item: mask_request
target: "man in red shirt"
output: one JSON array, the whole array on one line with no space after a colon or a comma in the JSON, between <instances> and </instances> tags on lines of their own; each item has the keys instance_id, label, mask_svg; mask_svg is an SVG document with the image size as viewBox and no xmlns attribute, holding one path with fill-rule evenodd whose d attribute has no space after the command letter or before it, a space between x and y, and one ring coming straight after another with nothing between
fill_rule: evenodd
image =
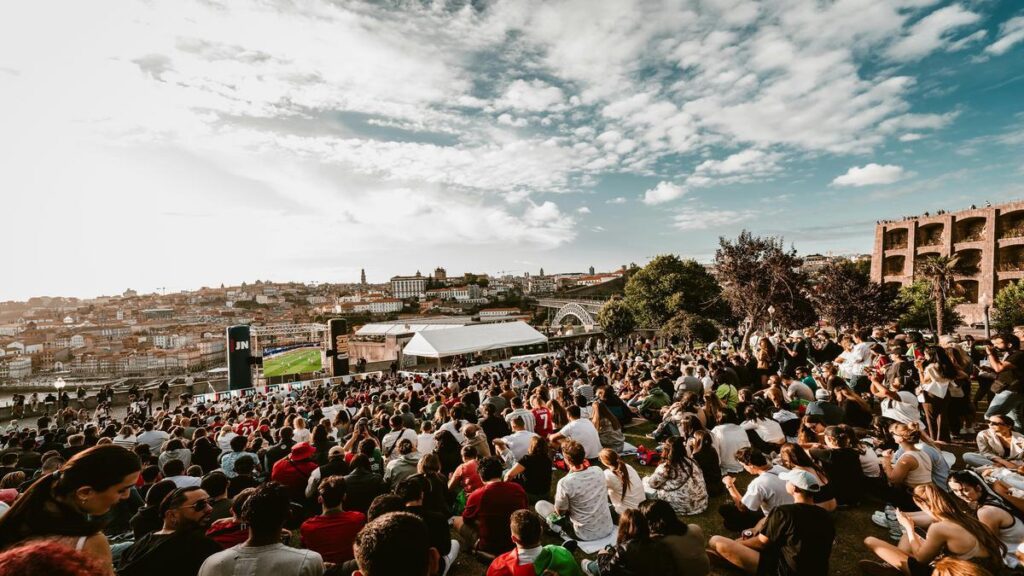
<instances>
[{"instance_id":1,"label":"man in red shirt","mask_svg":"<svg viewBox=\"0 0 1024 576\"><path fill-rule=\"evenodd\" d=\"M325 562L338 564L354 559L353 544L358 533L366 523L366 518L363 513L352 511L343 511L342 506L346 487L344 478L340 476L329 476L321 482L318 488L320 502L323 510L322 514L306 520L300 527L301 540L304 547L321 554Z\"/></svg>"},{"instance_id":2,"label":"man in red shirt","mask_svg":"<svg viewBox=\"0 0 1024 576\"><path fill-rule=\"evenodd\" d=\"M532 412L535 420L534 432L546 438L549 435L554 431L553 423L549 409L544 406L542 399L538 396L534 396L531 401L533 406Z\"/></svg>"},{"instance_id":3,"label":"man in red shirt","mask_svg":"<svg viewBox=\"0 0 1024 576\"><path fill-rule=\"evenodd\" d=\"M299 442L292 447L289 456L278 461L274 464L271 474L271 480L277 482L286 487L290 498L293 502L302 503L305 498L305 490L309 477L318 466L314 459L315 450L308 442Z\"/></svg>"},{"instance_id":4,"label":"man in red shirt","mask_svg":"<svg viewBox=\"0 0 1024 576\"><path fill-rule=\"evenodd\" d=\"M502 465L500 460L494 457L479 460L478 471L485 485L468 496L463 516L453 518L453 525L458 533L470 544L474 543L477 550L491 554L500 554L511 550L514 546L511 535L509 519L514 511L528 508L527 496L524 489L518 483L502 481Z\"/></svg>"}]
</instances>

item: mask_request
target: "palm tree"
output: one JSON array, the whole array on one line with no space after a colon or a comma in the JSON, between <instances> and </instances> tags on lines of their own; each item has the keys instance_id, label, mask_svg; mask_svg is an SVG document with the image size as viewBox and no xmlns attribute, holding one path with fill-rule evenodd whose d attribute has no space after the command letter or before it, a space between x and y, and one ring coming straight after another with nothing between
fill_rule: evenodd
<instances>
[{"instance_id":1,"label":"palm tree","mask_svg":"<svg viewBox=\"0 0 1024 576\"><path fill-rule=\"evenodd\" d=\"M978 269L977 265L963 260L960 253L955 253L949 256L930 256L918 261L916 265L916 275L929 282L935 304L936 316L936 336L944 335L944 314L948 298L956 293L962 292L962 288L956 284L957 277L974 275Z\"/></svg>"}]
</instances>

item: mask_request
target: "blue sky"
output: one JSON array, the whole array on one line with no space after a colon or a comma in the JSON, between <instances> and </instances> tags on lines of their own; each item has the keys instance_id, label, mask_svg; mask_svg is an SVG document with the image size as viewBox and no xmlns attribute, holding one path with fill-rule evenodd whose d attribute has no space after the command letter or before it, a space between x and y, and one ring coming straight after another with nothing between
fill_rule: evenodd
<instances>
[{"instance_id":1,"label":"blue sky","mask_svg":"<svg viewBox=\"0 0 1024 576\"><path fill-rule=\"evenodd\" d=\"M8 2L0 6L0 152L7 164L0 174L8 251L0 300L46 294L90 296L132 288L177 290L247 280L354 281L363 267L372 281L441 265L453 273L608 269L668 252L709 260L720 235L733 236L744 228L785 237L801 252L869 253L876 219L1024 198L1024 6L1018 2L903 0L681 0L657 2L605 0L437 2L157 1L144 2Z\"/></svg>"}]
</instances>

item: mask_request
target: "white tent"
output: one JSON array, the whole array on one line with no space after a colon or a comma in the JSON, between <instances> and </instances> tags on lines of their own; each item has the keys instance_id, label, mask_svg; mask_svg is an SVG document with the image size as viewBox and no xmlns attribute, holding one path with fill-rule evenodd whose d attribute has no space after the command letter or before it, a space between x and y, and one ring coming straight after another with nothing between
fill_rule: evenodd
<instances>
[{"instance_id":1,"label":"white tent","mask_svg":"<svg viewBox=\"0 0 1024 576\"><path fill-rule=\"evenodd\" d=\"M523 321L503 323L463 326L446 330L427 331L416 333L403 350L403 355L433 358L439 358L482 351L502 349L512 347L545 343L549 339Z\"/></svg>"}]
</instances>

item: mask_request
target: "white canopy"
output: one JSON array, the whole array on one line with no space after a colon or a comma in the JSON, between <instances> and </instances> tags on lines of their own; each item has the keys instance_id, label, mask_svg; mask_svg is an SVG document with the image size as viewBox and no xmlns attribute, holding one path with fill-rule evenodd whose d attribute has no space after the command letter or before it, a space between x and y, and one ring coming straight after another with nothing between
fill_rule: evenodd
<instances>
[{"instance_id":1,"label":"white canopy","mask_svg":"<svg viewBox=\"0 0 1024 576\"><path fill-rule=\"evenodd\" d=\"M463 324L426 324L420 323L416 324L406 323L375 323L362 326L355 334L358 336L378 336L394 334L404 334L424 331L443 330L461 327Z\"/></svg>"},{"instance_id":2,"label":"white canopy","mask_svg":"<svg viewBox=\"0 0 1024 576\"><path fill-rule=\"evenodd\" d=\"M463 326L445 330L418 332L403 349L403 355L438 358L462 354L536 344L547 342L548 338L523 321L503 323Z\"/></svg>"}]
</instances>

